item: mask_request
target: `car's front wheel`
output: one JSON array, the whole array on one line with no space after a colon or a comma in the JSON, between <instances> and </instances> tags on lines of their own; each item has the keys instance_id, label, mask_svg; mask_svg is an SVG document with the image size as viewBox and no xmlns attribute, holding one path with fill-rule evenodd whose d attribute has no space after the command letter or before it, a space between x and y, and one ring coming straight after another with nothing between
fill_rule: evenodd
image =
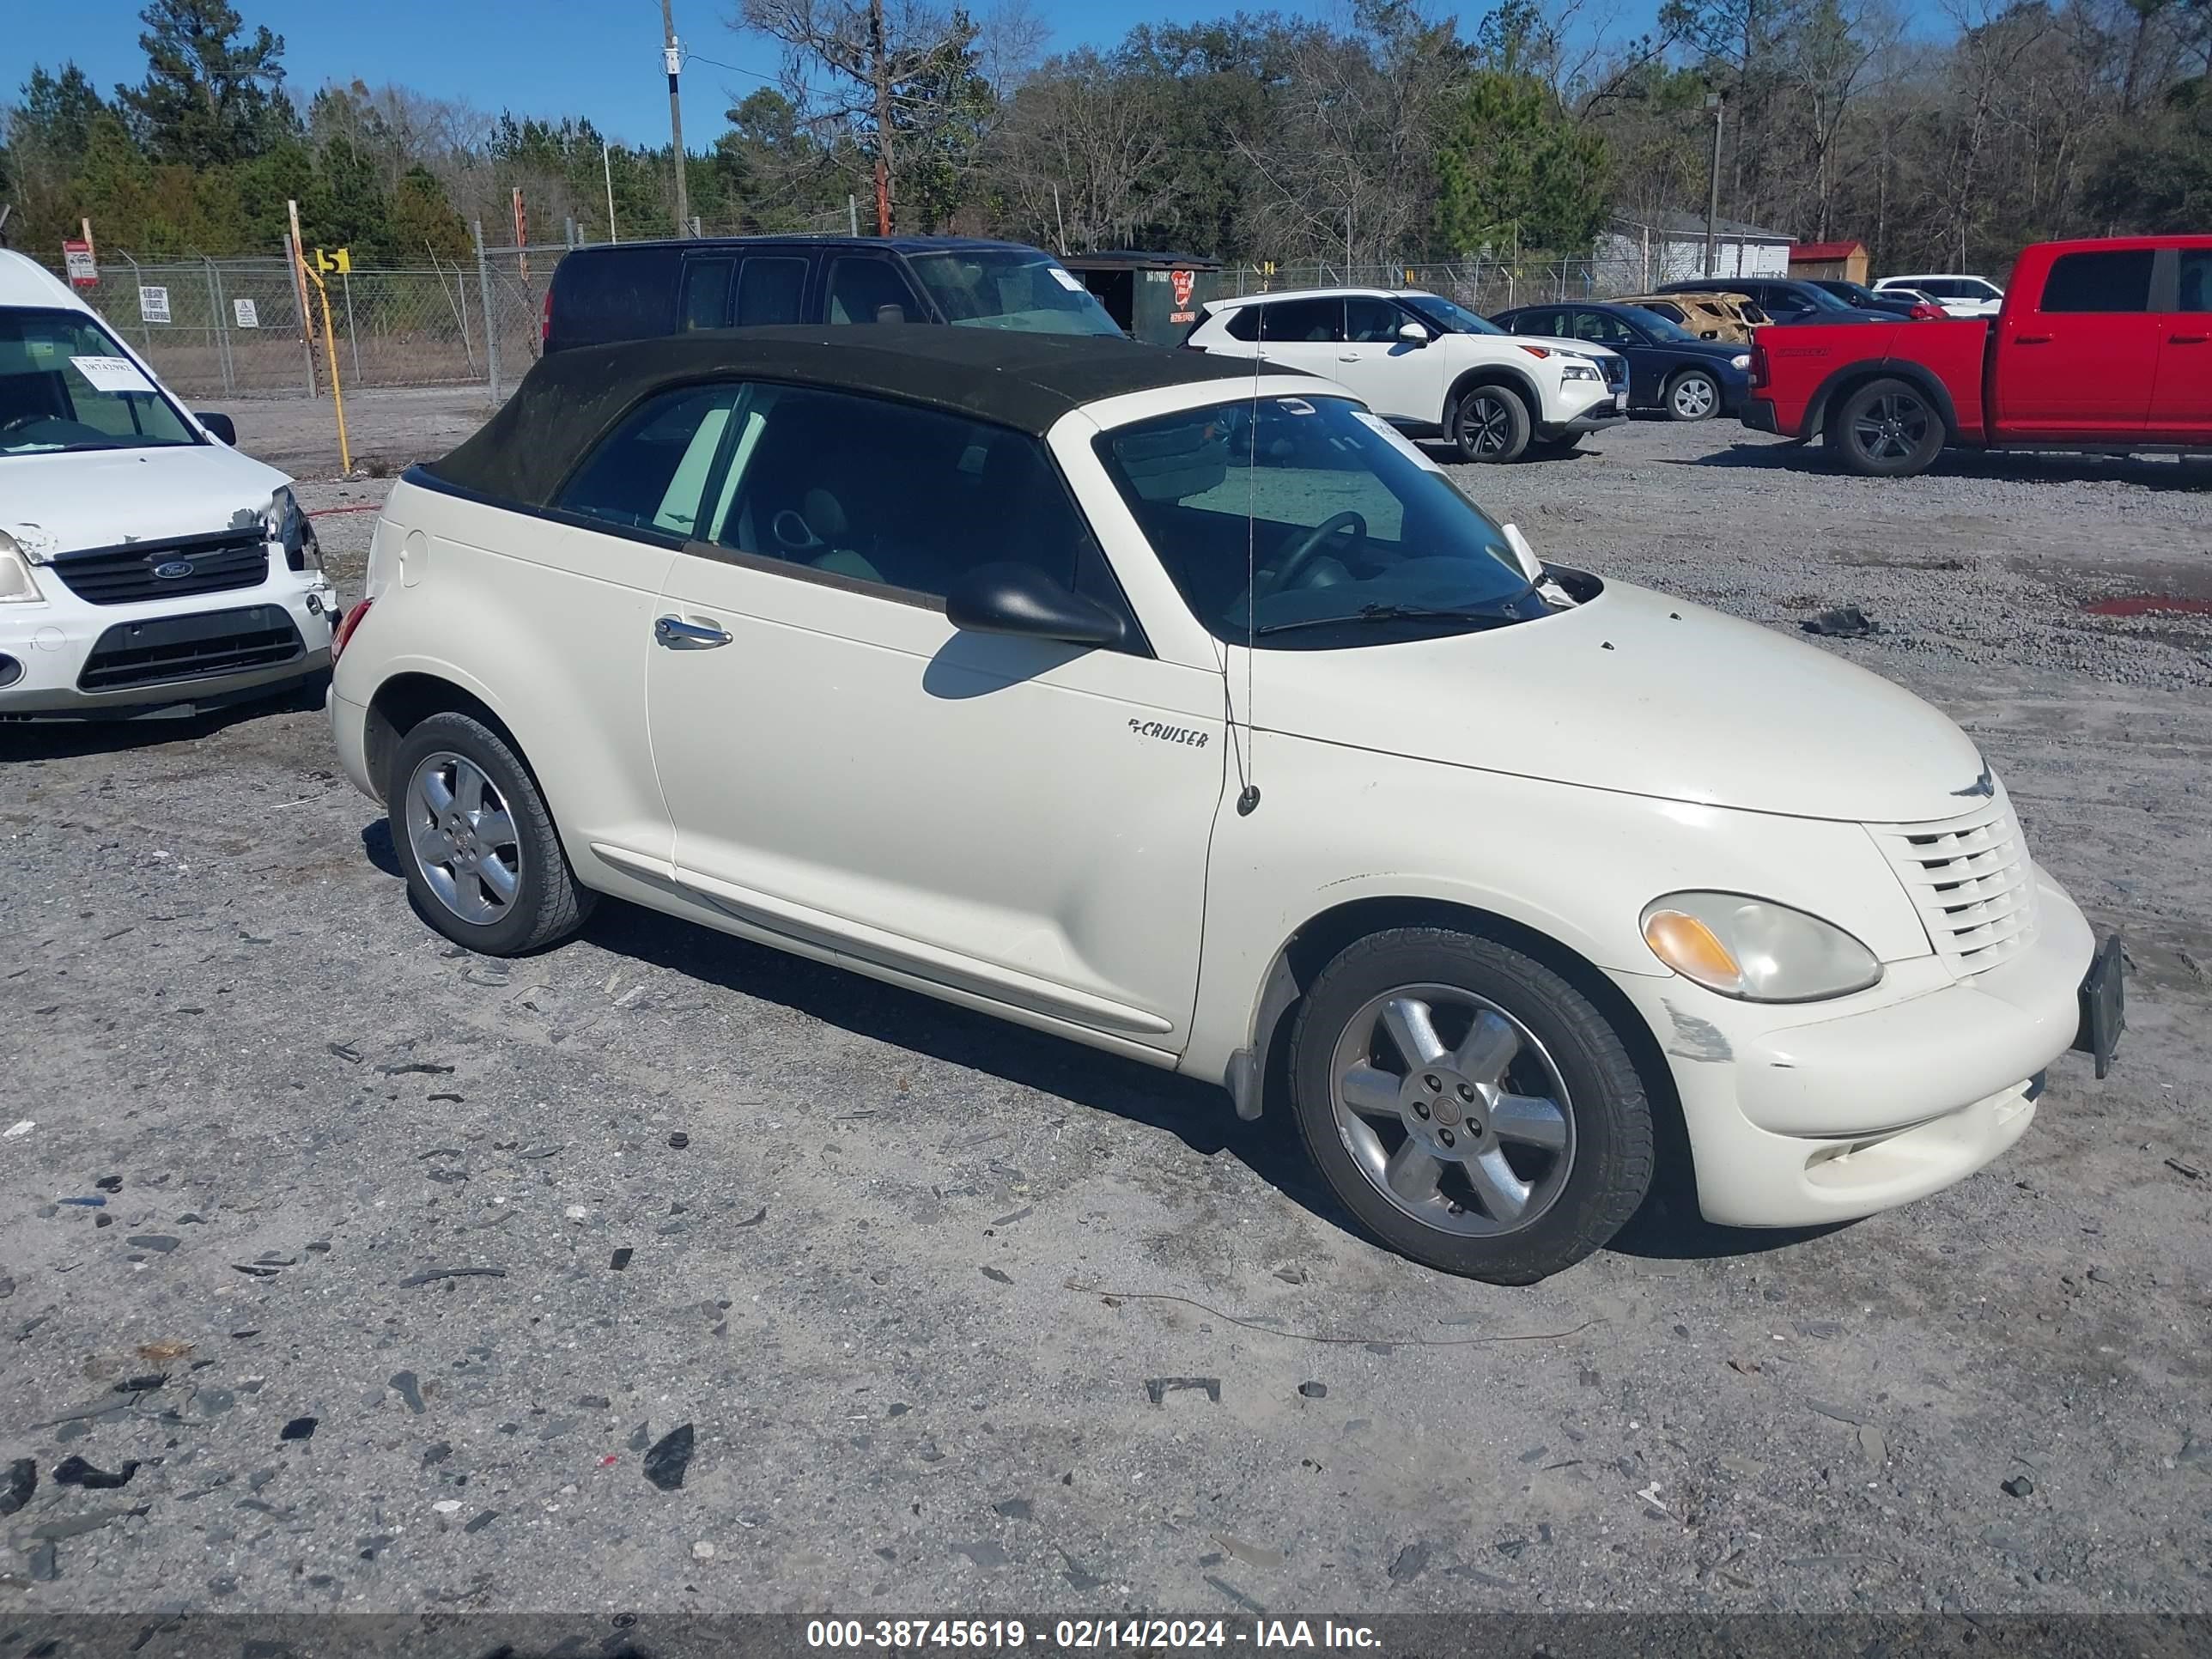
<instances>
[{"instance_id":1,"label":"car's front wheel","mask_svg":"<svg viewBox=\"0 0 2212 1659\"><path fill-rule=\"evenodd\" d=\"M1865 477L1913 476L1927 470L1943 449L1947 435L1943 419L1923 392L1899 379L1880 379L1868 383L1846 396L1826 422L1826 444L1831 454L1848 471Z\"/></svg>"},{"instance_id":2,"label":"car's front wheel","mask_svg":"<svg viewBox=\"0 0 2212 1659\"><path fill-rule=\"evenodd\" d=\"M1502 386L1476 386L1461 395L1454 409L1449 432L1462 459L1471 463L1504 463L1519 459L1529 443L1533 426L1527 404L1514 390Z\"/></svg>"},{"instance_id":3,"label":"car's front wheel","mask_svg":"<svg viewBox=\"0 0 2212 1659\"><path fill-rule=\"evenodd\" d=\"M1683 370L1668 382L1662 404L1670 420L1680 422L1697 422L1710 418L1719 410L1721 396L1718 382L1710 374L1701 370Z\"/></svg>"},{"instance_id":4,"label":"car's front wheel","mask_svg":"<svg viewBox=\"0 0 2212 1659\"><path fill-rule=\"evenodd\" d=\"M1582 992L1547 965L1492 939L1442 928L1402 928L1372 935L1344 950L1315 981L1294 1025L1290 1065L1295 1115L1310 1155L1340 1200L1385 1243L1426 1266L1496 1283L1528 1284L1566 1267L1605 1244L1639 1206L1653 1176L1652 1118L1640 1077L1617 1030Z\"/></svg>"},{"instance_id":5,"label":"car's front wheel","mask_svg":"<svg viewBox=\"0 0 2212 1659\"><path fill-rule=\"evenodd\" d=\"M409 731L394 755L386 799L395 842L417 911L443 935L483 955L512 956L538 949L574 931L589 914L597 896L576 882L543 796L520 758L498 732L470 715L449 711L428 717Z\"/></svg>"}]
</instances>

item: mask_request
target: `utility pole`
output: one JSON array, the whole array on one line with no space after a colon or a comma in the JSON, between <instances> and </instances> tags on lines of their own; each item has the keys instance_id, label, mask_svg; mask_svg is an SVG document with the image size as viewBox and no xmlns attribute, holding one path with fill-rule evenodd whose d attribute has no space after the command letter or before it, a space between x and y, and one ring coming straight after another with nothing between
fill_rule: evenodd
<instances>
[{"instance_id":1,"label":"utility pole","mask_svg":"<svg viewBox=\"0 0 2212 1659\"><path fill-rule=\"evenodd\" d=\"M1723 94L1713 93L1707 95L1705 101L1713 114L1713 132L1705 251L1705 276L1709 280L1715 276L1717 262L1716 246L1718 215L1724 102Z\"/></svg>"},{"instance_id":2,"label":"utility pole","mask_svg":"<svg viewBox=\"0 0 2212 1659\"><path fill-rule=\"evenodd\" d=\"M611 150L606 142L603 139L603 174L605 179L606 202L609 217L609 240L611 243L619 242L619 237L615 221L615 200L611 180Z\"/></svg>"},{"instance_id":3,"label":"utility pole","mask_svg":"<svg viewBox=\"0 0 2212 1659\"><path fill-rule=\"evenodd\" d=\"M678 237L682 238L689 234L687 165L683 137L678 79L683 62L682 48L672 25L672 0L660 0L664 27L664 61L668 83L672 148L675 173L675 212Z\"/></svg>"},{"instance_id":4,"label":"utility pole","mask_svg":"<svg viewBox=\"0 0 2212 1659\"><path fill-rule=\"evenodd\" d=\"M870 0L868 15L871 51L871 67L877 131L874 178L877 200L878 235L888 238L892 231L889 153L892 126L892 95L882 0Z\"/></svg>"}]
</instances>

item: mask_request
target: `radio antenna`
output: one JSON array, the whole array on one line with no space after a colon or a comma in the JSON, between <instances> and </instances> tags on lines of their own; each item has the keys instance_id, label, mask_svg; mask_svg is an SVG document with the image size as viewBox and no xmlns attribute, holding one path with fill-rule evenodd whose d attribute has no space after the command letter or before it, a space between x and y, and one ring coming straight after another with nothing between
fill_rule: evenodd
<instances>
[{"instance_id":1,"label":"radio antenna","mask_svg":"<svg viewBox=\"0 0 2212 1659\"><path fill-rule=\"evenodd\" d=\"M1261 799L1256 781L1256 726L1253 713L1254 659L1256 651L1256 454L1262 356L1255 350L1247 440L1247 553L1248 556L1246 666L1245 743L1237 746L1242 787L1236 804L1239 816L1249 816ZM1260 335L1264 342L1266 310L1261 307ZM1233 740L1235 708L1231 698L1231 733Z\"/></svg>"}]
</instances>

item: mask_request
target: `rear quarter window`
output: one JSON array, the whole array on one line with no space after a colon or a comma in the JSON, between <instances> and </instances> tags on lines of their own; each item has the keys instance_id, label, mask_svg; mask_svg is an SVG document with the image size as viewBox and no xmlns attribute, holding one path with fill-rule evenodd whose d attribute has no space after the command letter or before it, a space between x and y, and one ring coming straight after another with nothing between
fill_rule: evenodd
<instances>
[{"instance_id":1,"label":"rear quarter window","mask_svg":"<svg viewBox=\"0 0 2212 1659\"><path fill-rule=\"evenodd\" d=\"M549 341L556 349L668 335L676 331L680 253L672 247L580 249L565 256L555 272Z\"/></svg>"}]
</instances>

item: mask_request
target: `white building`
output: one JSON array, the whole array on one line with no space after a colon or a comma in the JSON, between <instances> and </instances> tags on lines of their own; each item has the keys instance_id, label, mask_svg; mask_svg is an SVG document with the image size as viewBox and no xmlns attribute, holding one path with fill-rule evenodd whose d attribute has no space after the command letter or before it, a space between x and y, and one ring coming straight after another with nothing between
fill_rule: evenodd
<instances>
[{"instance_id":1,"label":"white building","mask_svg":"<svg viewBox=\"0 0 2212 1659\"><path fill-rule=\"evenodd\" d=\"M1705 276L1705 221L1702 215L1668 211L1641 216L1615 215L1608 229L1598 236L1594 251L1593 283L1603 291L1616 293L1648 292L1668 282L1698 279ZM1788 276L1790 234L1732 220L1716 221L1713 267L1714 276Z\"/></svg>"}]
</instances>

